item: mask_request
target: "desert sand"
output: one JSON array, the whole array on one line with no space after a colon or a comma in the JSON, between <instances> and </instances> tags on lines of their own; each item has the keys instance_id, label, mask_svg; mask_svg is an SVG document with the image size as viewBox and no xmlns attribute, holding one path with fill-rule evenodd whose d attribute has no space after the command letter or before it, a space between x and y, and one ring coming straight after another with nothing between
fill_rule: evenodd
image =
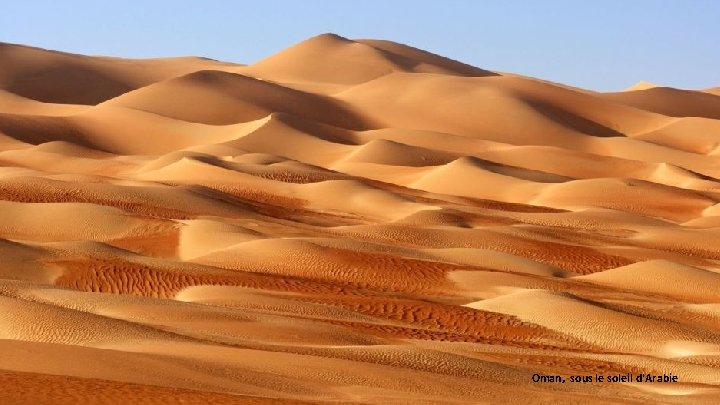
<instances>
[{"instance_id":1,"label":"desert sand","mask_svg":"<svg viewBox=\"0 0 720 405\"><path fill-rule=\"evenodd\" d=\"M720 98L719 89L685 90L642 82L623 91L604 94L514 74L489 71L387 40L351 40L328 33L308 39L249 66L191 57L140 60L78 55L0 43L0 402L4 404L228 403L269 404L321 403L394 404L526 403L713 404L720 398ZM674 374L677 383L570 383L570 375ZM564 376L567 383L533 383L533 374Z\"/></svg>"}]
</instances>

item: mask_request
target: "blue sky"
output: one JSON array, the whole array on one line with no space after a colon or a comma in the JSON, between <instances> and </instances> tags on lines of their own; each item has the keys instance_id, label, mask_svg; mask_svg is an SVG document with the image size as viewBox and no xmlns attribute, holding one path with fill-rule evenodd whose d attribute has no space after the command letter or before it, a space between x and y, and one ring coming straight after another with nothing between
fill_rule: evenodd
<instances>
[{"instance_id":1,"label":"blue sky","mask_svg":"<svg viewBox=\"0 0 720 405\"><path fill-rule=\"evenodd\" d=\"M332 32L351 38L380 38L405 43L488 69L518 73L603 91L619 90L641 80L682 88L704 88L720 85L720 0L607 0L590 2L565 0L533 1L508 0L462 1L346 0L226 1L40 1L3 1L0 5L0 41L18 43L71 52L131 57L195 55L249 64L315 34Z\"/></svg>"}]
</instances>

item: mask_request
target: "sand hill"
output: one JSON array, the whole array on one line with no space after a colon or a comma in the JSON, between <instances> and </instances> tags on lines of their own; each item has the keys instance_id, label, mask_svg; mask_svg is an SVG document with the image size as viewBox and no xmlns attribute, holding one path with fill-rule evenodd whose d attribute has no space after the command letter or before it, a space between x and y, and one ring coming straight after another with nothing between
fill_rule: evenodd
<instances>
[{"instance_id":1,"label":"sand hill","mask_svg":"<svg viewBox=\"0 0 720 405\"><path fill-rule=\"evenodd\" d=\"M620 93L599 93L514 74L493 72L395 42L324 35L302 41L250 66L192 57L140 60L80 55L0 43L0 377L3 403L367 403L514 403L518 397L537 403L717 403L720 390L720 97L717 89L689 91L641 83ZM630 372L678 374L680 383L658 387L635 384L533 384L532 375L624 374Z\"/></svg>"}]
</instances>

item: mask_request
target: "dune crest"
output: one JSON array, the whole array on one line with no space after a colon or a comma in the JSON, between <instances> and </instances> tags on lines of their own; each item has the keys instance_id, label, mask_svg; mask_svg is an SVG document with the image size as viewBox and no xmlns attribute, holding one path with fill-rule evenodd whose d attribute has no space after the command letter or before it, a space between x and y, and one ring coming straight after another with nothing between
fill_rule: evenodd
<instances>
[{"instance_id":1,"label":"dune crest","mask_svg":"<svg viewBox=\"0 0 720 405\"><path fill-rule=\"evenodd\" d=\"M655 88L660 86L654 83L646 81L641 80L632 85L622 91L632 91L645 90Z\"/></svg>"}]
</instances>

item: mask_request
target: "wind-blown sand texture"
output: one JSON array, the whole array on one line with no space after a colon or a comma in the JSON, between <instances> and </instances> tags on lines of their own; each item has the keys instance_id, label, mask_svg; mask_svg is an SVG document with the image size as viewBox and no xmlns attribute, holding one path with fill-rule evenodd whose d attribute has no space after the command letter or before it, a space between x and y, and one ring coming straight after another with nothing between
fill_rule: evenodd
<instances>
[{"instance_id":1,"label":"wind-blown sand texture","mask_svg":"<svg viewBox=\"0 0 720 405\"><path fill-rule=\"evenodd\" d=\"M384 404L532 403L713 404L720 396L720 94L716 89L689 91L642 83L618 93L596 93L518 75L494 73L391 41L348 39L328 34L310 38L251 66L197 58L138 60L75 55L9 44L0 45L0 404L228 403L249 404L339 403ZM534 383L531 375L611 375L630 373L677 374L676 384Z\"/></svg>"}]
</instances>

